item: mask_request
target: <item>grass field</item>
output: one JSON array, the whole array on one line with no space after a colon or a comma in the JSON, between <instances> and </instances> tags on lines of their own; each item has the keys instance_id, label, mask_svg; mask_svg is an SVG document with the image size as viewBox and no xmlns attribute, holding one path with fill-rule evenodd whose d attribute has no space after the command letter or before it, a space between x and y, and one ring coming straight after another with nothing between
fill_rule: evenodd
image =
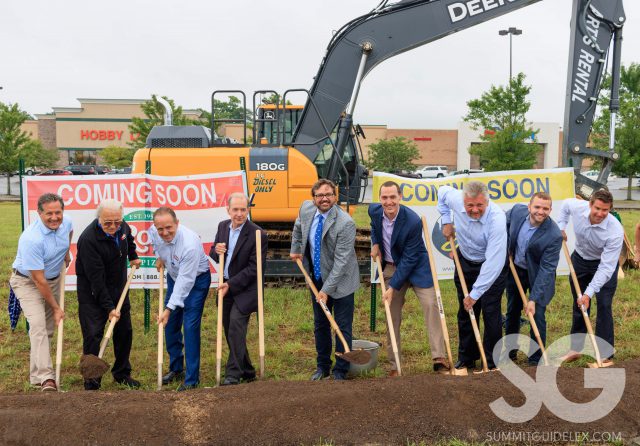
<instances>
[{"instance_id":1,"label":"grass field","mask_svg":"<svg viewBox=\"0 0 640 446\"><path fill-rule=\"evenodd\" d=\"M266 378L272 380L307 380L315 368L315 352L313 338L313 324L309 293L303 288L279 288L266 288L265 296ZM15 333L10 330L6 308L9 288L8 281L20 231L19 203L0 203L0 280L2 284L2 313L0 322L0 392L28 391L29 339L25 329L25 321L22 316ZM620 282L614 301L617 359L639 358L640 310L637 299L640 294L640 271L629 271L625 280ZM143 290L134 290L131 295L134 334L131 360L134 370L132 375L141 381L146 389L155 389L156 377L156 327L153 323L148 334L144 334L143 317ZM408 374L431 373L431 363L427 340L417 299L410 290L404 312L402 331L403 353L403 373ZM75 293L69 292L66 296L66 313L62 379L63 390L82 390L82 380L78 368L82 344L77 312L77 301ZM212 291L205 307L202 330L201 384L208 387L215 385L215 339L216 313ZM571 301L567 278L558 278L556 295L547 311L548 325L548 340L552 341L569 333L571 309ZM377 331L372 333L369 328L370 308L370 288L363 287L356 293L356 313L354 319L354 338L384 342L386 329L383 310L378 299L378 307L376 311ZM457 346L457 329L455 321L457 303L453 281L442 281L441 286L455 361ZM252 319L249 332L249 349L255 366L258 362L257 327L256 319ZM632 228L640 218L640 211L624 211L622 215L627 234L632 236ZM359 226L368 226L367 210L363 207L357 210L354 216ZM103 381L103 389L120 388L107 375ZM157 292L152 292L152 317L157 308ZM113 361L112 350L110 346L104 358L109 362ZM384 367L379 367L373 375L381 377L384 373ZM381 348L380 357L383 364L386 357L385 351ZM169 360L165 356L165 368ZM227 353L225 345L224 359ZM584 365L583 361L576 366Z\"/></svg>"}]
</instances>

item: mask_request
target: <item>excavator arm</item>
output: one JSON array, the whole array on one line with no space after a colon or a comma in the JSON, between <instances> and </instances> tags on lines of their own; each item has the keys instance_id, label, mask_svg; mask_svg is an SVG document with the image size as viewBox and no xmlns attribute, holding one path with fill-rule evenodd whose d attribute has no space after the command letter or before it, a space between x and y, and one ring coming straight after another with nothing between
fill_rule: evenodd
<instances>
[{"instance_id":1,"label":"excavator arm","mask_svg":"<svg viewBox=\"0 0 640 446\"><path fill-rule=\"evenodd\" d=\"M351 135L352 116L361 82L368 72L384 60L446 36L530 5L541 0L404 0L393 4L383 1L372 11L347 23L336 33L328 46L310 92L310 96L297 126L292 143L299 151L313 161L322 150L328 137L326 129L337 129L335 157L340 158ZM599 88L606 68L605 58L612 41L620 43L622 26L625 18L621 0L574 0L566 109L564 128L563 162L572 164L579 173L582 155L604 156L605 162L598 181L606 183L606 177L610 171L610 163L616 156L611 145L609 153L587 149L586 145L594 115ZM596 187L592 179L576 175L584 192ZM619 72L619 43L614 53L613 80ZM333 177L339 168L339 162L334 162L329 177Z\"/></svg>"}]
</instances>

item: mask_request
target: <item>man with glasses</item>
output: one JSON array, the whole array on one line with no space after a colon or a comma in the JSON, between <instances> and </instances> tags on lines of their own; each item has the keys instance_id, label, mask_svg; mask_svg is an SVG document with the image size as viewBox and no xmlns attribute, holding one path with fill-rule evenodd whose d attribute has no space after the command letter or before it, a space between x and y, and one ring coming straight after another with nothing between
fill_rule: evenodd
<instances>
[{"instance_id":1,"label":"man with glasses","mask_svg":"<svg viewBox=\"0 0 640 446\"><path fill-rule=\"evenodd\" d=\"M132 368L129 359L132 343L132 328L129 297L127 295L120 312L116 311L116 307L127 280L127 258L131 265L140 266L141 262L136 253L136 247L129 225L123 221L123 205L116 200L108 199L101 202L97 209L97 217L83 232L78 240L76 266L78 303L78 312L83 339L83 354L98 355L107 320L116 319L113 335L113 344L115 359L111 372L115 382L134 388L140 387L140 383L131 377ZM98 390L101 385L101 378L83 381L85 390Z\"/></svg>"},{"instance_id":2,"label":"man with glasses","mask_svg":"<svg viewBox=\"0 0 640 446\"><path fill-rule=\"evenodd\" d=\"M334 317L350 348L352 340L352 327L354 308L354 293L359 287L359 271L355 251L356 226L352 218L337 205L336 186L331 180L320 179L313 186L311 190L313 201L308 200L303 203L293 229L290 257L294 261L301 260L319 291L317 299L312 295L312 301L314 316L314 332L317 355L317 369L310 380L319 380L329 377L332 365L331 358L332 346L331 327L318 301L323 301L334 314ZM337 357L333 372L334 380L345 380L350 365L344 360ZM343 352L343 346L336 335L336 352Z\"/></svg>"},{"instance_id":3,"label":"man with glasses","mask_svg":"<svg viewBox=\"0 0 640 446\"><path fill-rule=\"evenodd\" d=\"M39 218L30 224L20 236L16 258L12 266L13 270L10 280L10 285L19 301L29 325L29 336L31 345L30 358L30 383L44 391L57 391L57 385L50 355L50 343L55 328L64 317L64 312L58 304L60 286L63 286L60 273L63 267L68 266L70 260L69 249L73 231L71 219L67 215L63 215L64 205L62 198L55 194L47 193L39 197L37 205Z\"/></svg>"}]
</instances>

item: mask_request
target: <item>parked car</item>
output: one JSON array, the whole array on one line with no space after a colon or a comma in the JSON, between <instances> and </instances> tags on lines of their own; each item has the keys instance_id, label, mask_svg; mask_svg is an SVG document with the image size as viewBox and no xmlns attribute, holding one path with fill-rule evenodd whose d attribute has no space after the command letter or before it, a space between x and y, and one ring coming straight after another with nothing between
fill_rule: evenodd
<instances>
[{"instance_id":1,"label":"parked car","mask_svg":"<svg viewBox=\"0 0 640 446\"><path fill-rule=\"evenodd\" d=\"M50 169L41 173L37 174L39 176L45 176L66 175L74 175L69 170L61 169Z\"/></svg>"},{"instance_id":2,"label":"parked car","mask_svg":"<svg viewBox=\"0 0 640 446\"><path fill-rule=\"evenodd\" d=\"M408 170L394 170L396 171L391 171L390 173L395 175L404 177L409 178L421 178L421 176L415 173L407 171Z\"/></svg>"},{"instance_id":3,"label":"parked car","mask_svg":"<svg viewBox=\"0 0 640 446\"><path fill-rule=\"evenodd\" d=\"M126 167L124 168L117 168L113 169L109 172L106 174L131 174L132 170L132 168L130 167Z\"/></svg>"},{"instance_id":4,"label":"parked car","mask_svg":"<svg viewBox=\"0 0 640 446\"><path fill-rule=\"evenodd\" d=\"M457 170L450 173L449 176L459 175L466 174L472 174L483 173L485 169L464 169L462 170Z\"/></svg>"},{"instance_id":5,"label":"parked car","mask_svg":"<svg viewBox=\"0 0 640 446\"><path fill-rule=\"evenodd\" d=\"M30 176L35 175L39 173L39 170L35 167L25 167L24 175L26 175ZM14 175L19 175L19 171L15 171L11 173L12 177Z\"/></svg>"},{"instance_id":6,"label":"parked car","mask_svg":"<svg viewBox=\"0 0 640 446\"><path fill-rule=\"evenodd\" d=\"M95 165L70 165L63 168L68 171L69 171L74 175L93 175L97 174Z\"/></svg>"},{"instance_id":7,"label":"parked car","mask_svg":"<svg viewBox=\"0 0 640 446\"><path fill-rule=\"evenodd\" d=\"M100 165L96 166L95 167L96 173L102 175L111 173L112 169L108 166Z\"/></svg>"},{"instance_id":8,"label":"parked car","mask_svg":"<svg viewBox=\"0 0 640 446\"><path fill-rule=\"evenodd\" d=\"M415 174L419 175L419 178L441 178L448 175L448 168L445 166L425 166L415 171Z\"/></svg>"}]
</instances>

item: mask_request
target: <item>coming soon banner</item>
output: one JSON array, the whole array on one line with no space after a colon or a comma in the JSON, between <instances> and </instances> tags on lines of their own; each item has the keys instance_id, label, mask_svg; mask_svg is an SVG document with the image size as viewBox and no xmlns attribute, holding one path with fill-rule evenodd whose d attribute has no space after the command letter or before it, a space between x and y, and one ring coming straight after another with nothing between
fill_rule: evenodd
<instances>
[{"instance_id":1,"label":"coming soon banner","mask_svg":"<svg viewBox=\"0 0 640 446\"><path fill-rule=\"evenodd\" d=\"M572 168L491 172L468 175L459 175L434 179L412 179L381 172L374 172L372 202L379 202L379 187L386 181L394 181L400 185L402 194L402 203L421 215L425 215L434 250L435 261L439 279L453 279L455 267L453 261L449 256L452 247L442 234L442 226L437 208L437 192L439 187L445 185L461 190L468 181L481 181L488 186L490 200L499 205L505 212L517 203L528 204L532 195L538 192L547 192L553 197L553 203L551 217L557 219L564 200L575 197L574 188L574 174ZM561 254L557 272L561 275L566 275L570 272L565 259ZM570 224L567 229L569 248L573 249L574 240L573 233L573 225Z\"/></svg>"},{"instance_id":2,"label":"coming soon banner","mask_svg":"<svg viewBox=\"0 0 640 446\"><path fill-rule=\"evenodd\" d=\"M142 266L133 278L131 288L159 288L159 277L155 265L155 258L148 231L152 224L152 214L158 207L168 206L174 209L180 222L200 235L204 251L208 253L213 243L219 222L228 218L226 210L226 200L231 193L238 192L246 193L246 179L243 171L215 174L168 177L140 174L120 175L23 177L23 197L25 226L39 218L37 211L37 200L43 193L55 193L61 196L65 205L64 213L73 219L73 234L71 248L72 262L67 273L66 290L76 290L75 260L78 239L84 230L96 217L96 209L103 199L116 199L124 204L124 220L130 225L137 247L137 252L142 262ZM218 266L210 258L210 268L212 276L212 286L218 286Z\"/></svg>"}]
</instances>

